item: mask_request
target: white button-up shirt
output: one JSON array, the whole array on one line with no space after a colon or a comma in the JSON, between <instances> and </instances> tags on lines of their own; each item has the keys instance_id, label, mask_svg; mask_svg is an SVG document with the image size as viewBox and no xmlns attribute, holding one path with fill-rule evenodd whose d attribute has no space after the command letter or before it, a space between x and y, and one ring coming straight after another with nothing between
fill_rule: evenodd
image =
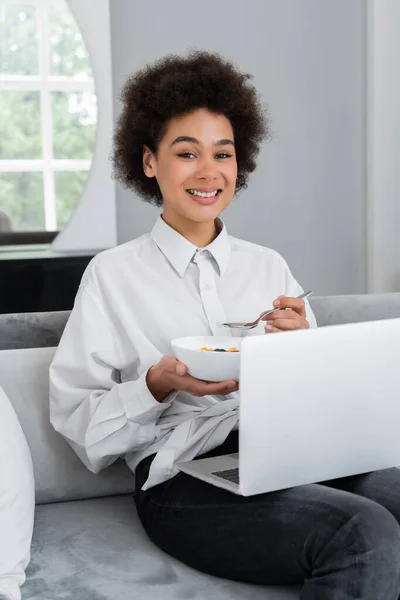
<instances>
[{"instance_id":1,"label":"white button-up shirt","mask_svg":"<svg viewBox=\"0 0 400 600\"><path fill-rule=\"evenodd\" d=\"M146 373L163 355L172 354L170 341L175 338L198 335L230 335L229 330L220 326L221 321L249 321L268 308L279 295L297 296L303 291L292 275L284 259L273 250L229 236L223 223L219 220L220 233L208 247L199 249L169 226L159 217L151 233L101 253L92 260L84 274L72 311L50 369L50 420L91 471L98 472L123 455L132 471L147 455L157 453L144 489L167 480L177 473L175 462L189 460L221 444L232 429L237 428L239 392L221 396L195 397L185 392L173 392L161 404L155 400L146 385ZM311 327L317 326L314 316L306 300L307 318ZM265 334L263 321L249 335Z\"/></svg>"}]
</instances>

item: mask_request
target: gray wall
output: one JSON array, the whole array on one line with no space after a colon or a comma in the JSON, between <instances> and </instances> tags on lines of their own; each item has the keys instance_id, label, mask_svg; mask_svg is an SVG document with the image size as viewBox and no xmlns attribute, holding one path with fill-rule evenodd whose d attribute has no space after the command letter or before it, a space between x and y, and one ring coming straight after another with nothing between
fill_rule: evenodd
<instances>
[{"instance_id":1,"label":"gray wall","mask_svg":"<svg viewBox=\"0 0 400 600\"><path fill-rule=\"evenodd\" d=\"M126 77L146 63L171 52L181 53L192 47L219 51L255 76L255 82L269 108L275 137L262 150L257 171L251 178L249 188L235 199L223 216L231 234L275 248L285 257L299 282L319 294L365 292L365 86L366 52L365 4L363 0L250 0L246 2L227 0L203 0L199 5L178 0L147 2L136 0L119 0L111 3L111 26L116 119L120 108L117 98ZM119 187L117 193L118 242L124 242L150 230L158 211Z\"/></svg>"}]
</instances>

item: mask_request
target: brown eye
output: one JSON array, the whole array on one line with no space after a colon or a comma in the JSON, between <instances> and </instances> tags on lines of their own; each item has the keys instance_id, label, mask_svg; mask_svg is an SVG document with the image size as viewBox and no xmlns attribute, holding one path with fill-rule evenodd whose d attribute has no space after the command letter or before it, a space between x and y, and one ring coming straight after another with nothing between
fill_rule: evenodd
<instances>
[{"instance_id":1,"label":"brown eye","mask_svg":"<svg viewBox=\"0 0 400 600\"><path fill-rule=\"evenodd\" d=\"M185 158L189 158L189 159L193 157L194 159L195 157L195 155L193 153L189 152L184 152L186 153L181 153L177 155L180 157Z\"/></svg>"}]
</instances>

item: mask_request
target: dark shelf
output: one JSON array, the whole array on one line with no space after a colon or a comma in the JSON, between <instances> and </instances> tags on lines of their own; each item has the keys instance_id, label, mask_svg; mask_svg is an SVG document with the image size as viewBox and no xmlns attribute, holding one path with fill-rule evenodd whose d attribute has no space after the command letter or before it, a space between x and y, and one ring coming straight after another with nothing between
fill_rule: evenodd
<instances>
[{"instance_id":1,"label":"dark shelf","mask_svg":"<svg viewBox=\"0 0 400 600\"><path fill-rule=\"evenodd\" d=\"M92 258L99 251L90 251L78 253L56 253L45 247L38 247L29 249L24 247L9 247L0 250L0 313L31 312L40 312L66 310L72 309L75 297L84 271Z\"/></svg>"},{"instance_id":2,"label":"dark shelf","mask_svg":"<svg viewBox=\"0 0 400 600\"><path fill-rule=\"evenodd\" d=\"M53 231L49 232L43 231L34 231L32 232L0 232L0 246L19 245L46 244L51 243L59 233L58 231Z\"/></svg>"}]
</instances>

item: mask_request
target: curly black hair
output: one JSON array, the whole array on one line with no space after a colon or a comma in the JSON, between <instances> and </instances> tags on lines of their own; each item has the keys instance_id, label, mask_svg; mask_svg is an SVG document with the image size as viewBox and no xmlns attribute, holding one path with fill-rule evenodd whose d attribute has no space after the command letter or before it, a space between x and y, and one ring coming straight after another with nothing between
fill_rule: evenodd
<instances>
[{"instance_id":1,"label":"curly black hair","mask_svg":"<svg viewBox=\"0 0 400 600\"><path fill-rule=\"evenodd\" d=\"M114 176L125 187L133 190L146 201L157 206L162 206L162 197L156 178L148 178L143 171L143 145L155 153L169 122L173 117L189 114L196 109L205 108L215 113L224 115L230 122L233 128L238 169L236 192L246 188L249 174L255 170L261 142L269 136L269 123L265 109L261 105L256 88L248 83L251 75L242 73L230 62L222 58L219 54L195 50L184 57L169 55L129 77L121 92L122 111L116 127L112 160Z\"/></svg>"}]
</instances>

